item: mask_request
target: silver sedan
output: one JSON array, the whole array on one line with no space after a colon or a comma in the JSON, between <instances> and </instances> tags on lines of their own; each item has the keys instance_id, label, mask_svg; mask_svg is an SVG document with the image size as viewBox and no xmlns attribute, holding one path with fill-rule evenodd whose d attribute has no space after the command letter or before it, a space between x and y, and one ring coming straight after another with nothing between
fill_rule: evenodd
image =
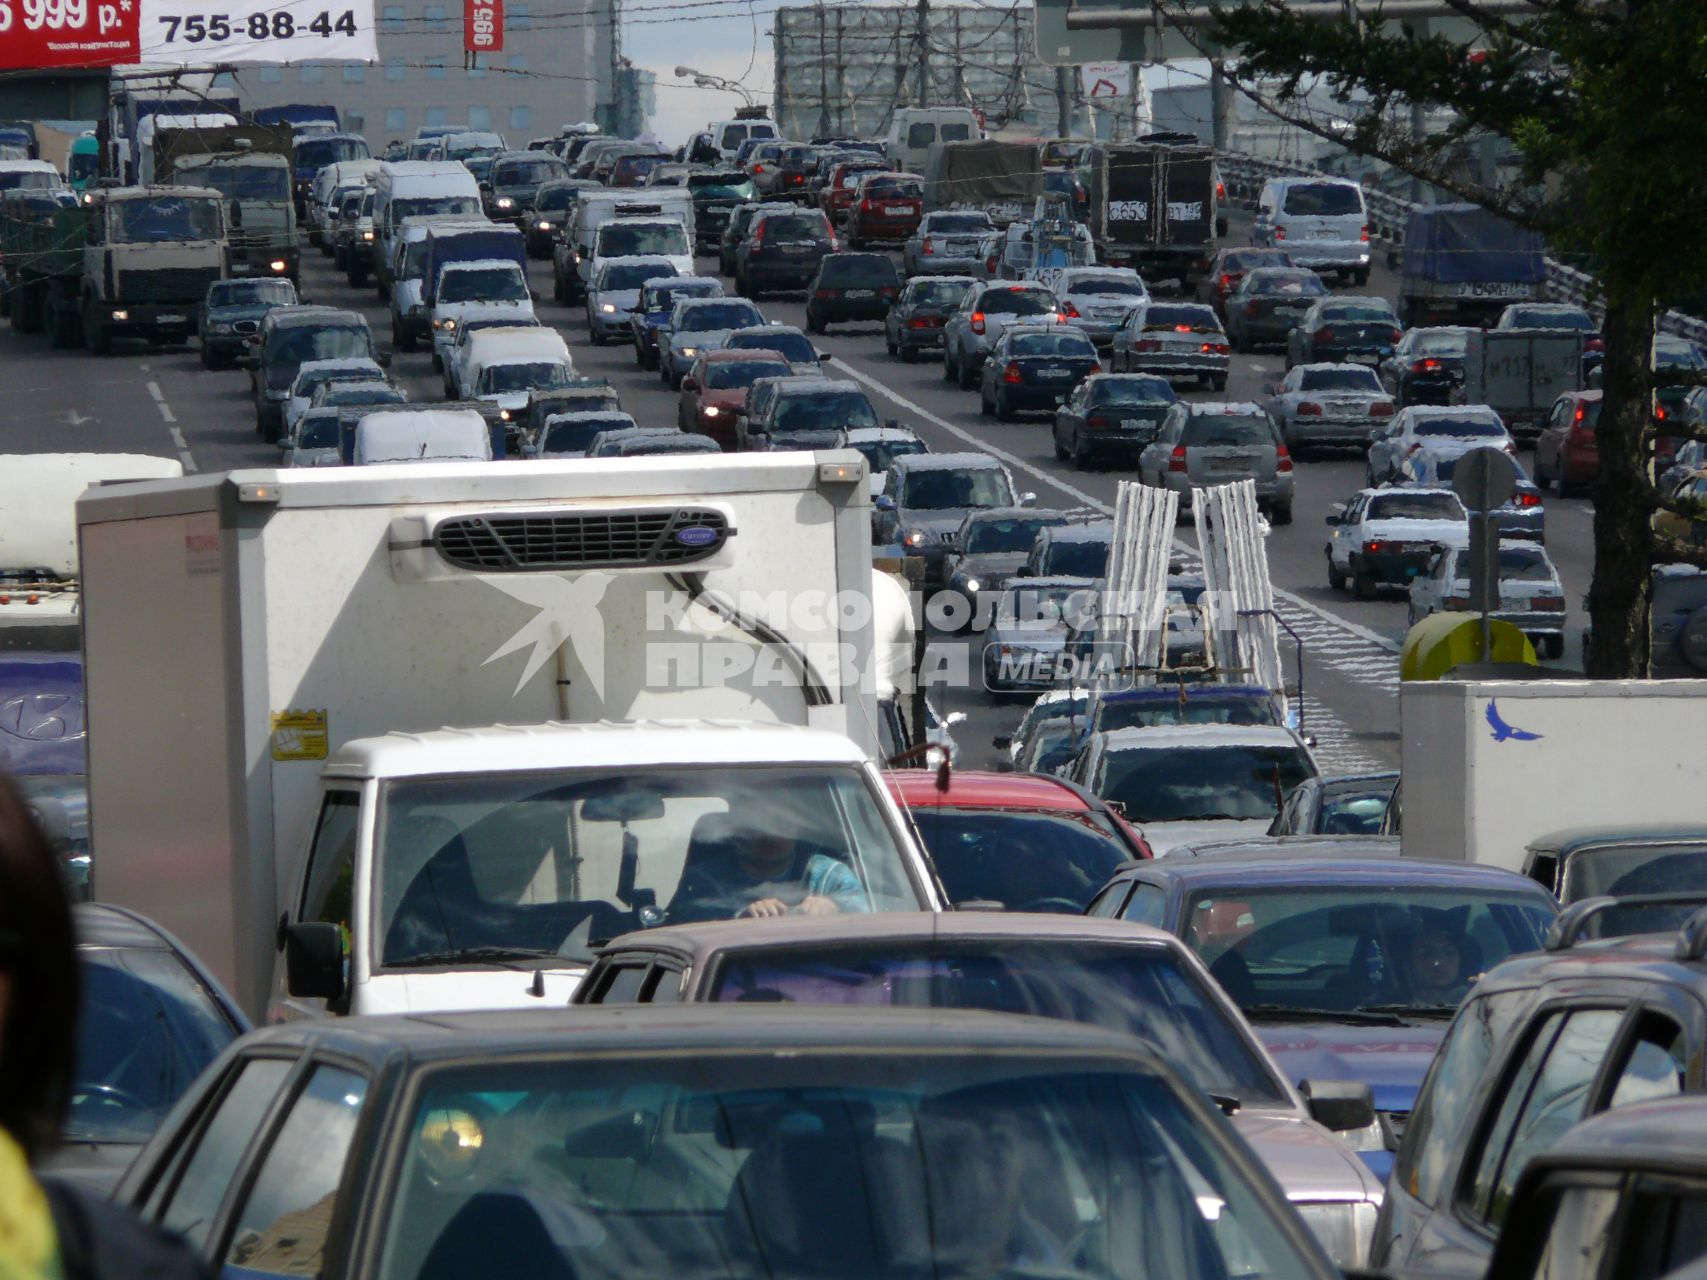
<instances>
[{"instance_id":1,"label":"silver sedan","mask_svg":"<svg viewBox=\"0 0 1707 1280\"><path fill-rule=\"evenodd\" d=\"M1323 363L1297 366L1288 371L1282 383L1265 387L1268 398L1264 405L1276 422L1288 447L1297 455L1312 447L1367 448L1374 434L1390 425L1396 407L1374 372L1365 366Z\"/></svg>"},{"instance_id":2,"label":"silver sedan","mask_svg":"<svg viewBox=\"0 0 1707 1280\"><path fill-rule=\"evenodd\" d=\"M925 214L918 228L903 246L903 274L908 277L924 274L968 274L980 260L980 248L983 238L994 230L988 214L976 211L944 210Z\"/></svg>"},{"instance_id":3,"label":"silver sedan","mask_svg":"<svg viewBox=\"0 0 1707 1280\"><path fill-rule=\"evenodd\" d=\"M1211 308L1200 303L1150 302L1135 307L1112 338L1110 361L1113 372L1155 373L1170 377L1194 377L1218 390L1225 389L1230 365L1229 344L1219 319Z\"/></svg>"},{"instance_id":4,"label":"silver sedan","mask_svg":"<svg viewBox=\"0 0 1707 1280\"><path fill-rule=\"evenodd\" d=\"M1075 267L1061 270L1053 287L1065 322L1080 329L1101 349L1109 348L1116 332L1134 308L1150 300L1147 289L1139 274L1131 269L1104 267Z\"/></svg>"},{"instance_id":5,"label":"silver sedan","mask_svg":"<svg viewBox=\"0 0 1707 1280\"><path fill-rule=\"evenodd\" d=\"M1528 636L1543 657L1557 658L1563 654L1566 601L1560 577L1545 549L1532 543L1502 541L1499 550L1499 602L1491 617L1513 624ZM1467 547L1446 547L1434 558L1427 574L1413 579L1409 588L1409 622L1411 626L1436 612L1464 612L1470 610L1470 554Z\"/></svg>"}]
</instances>

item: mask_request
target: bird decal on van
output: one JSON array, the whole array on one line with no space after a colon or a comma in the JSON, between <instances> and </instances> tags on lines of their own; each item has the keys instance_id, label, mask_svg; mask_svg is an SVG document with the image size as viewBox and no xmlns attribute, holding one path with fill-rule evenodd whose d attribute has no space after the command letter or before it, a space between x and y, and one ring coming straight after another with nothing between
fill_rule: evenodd
<instances>
[{"instance_id":1,"label":"bird decal on van","mask_svg":"<svg viewBox=\"0 0 1707 1280\"><path fill-rule=\"evenodd\" d=\"M1497 708L1497 699L1491 698L1485 712L1485 716L1495 742L1516 741L1539 741L1544 735L1514 727L1504 720Z\"/></svg>"}]
</instances>

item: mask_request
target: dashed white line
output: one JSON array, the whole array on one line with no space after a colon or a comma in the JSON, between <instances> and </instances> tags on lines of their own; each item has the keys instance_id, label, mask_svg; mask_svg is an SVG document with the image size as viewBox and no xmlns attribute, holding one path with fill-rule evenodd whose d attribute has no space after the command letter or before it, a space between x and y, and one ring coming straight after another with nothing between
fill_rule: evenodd
<instances>
[{"instance_id":1,"label":"dashed white line","mask_svg":"<svg viewBox=\"0 0 1707 1280\"><path fill-rule=\"evenodd\" d=\"M177 449L179 458L186 473L196 473L199 469L190 451L184 435L157 381L150 381L146 385L148 391L168 428L172 441Z\"/></svg>"}]
</instances>

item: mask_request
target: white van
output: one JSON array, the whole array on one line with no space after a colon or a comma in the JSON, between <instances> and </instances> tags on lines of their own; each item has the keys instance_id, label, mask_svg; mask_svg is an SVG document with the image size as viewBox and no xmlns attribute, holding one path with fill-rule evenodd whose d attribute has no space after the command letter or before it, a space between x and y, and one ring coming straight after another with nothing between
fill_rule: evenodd
<instances>
[{"instance_id":1,"label":"white van","mask_svg":"<svg viewBox=\"0 0 1707 1280\"><path fill-rule=\"evenodd\" d=\"M537 320L526 275L514 259L479 259L447 262L439 273L429 323L436 365L442 369L458 329L471 320L492 320L525 324Z\"/></svg>"},{"instance_id":2,"label":"white van","mask_svg":"<svg viewBox=\"0 0 1707 1280\"><path fill-rule=\"evenodd\" d=\"M63 177L52 163L44 160L16 159L12 160L0 160L0 191L25 190L51 192L63 189L66 185Z\"/></svg>"},{"instance_id":3,"label":"white van","mask_svg":"<svg viewBox=\"0 0 1707 1280\"><path fill-rule=\"evenodd\" d=\"M984 135L973 112L969 108L951 107L897 108L893 114L889 130L883 140L885 155L890 165L899 172L924 173L930 145L940 142L959 142L982 139Z\"/></svg>"},{"instance_id":4,"label":"white van","mask_svg":"<svg viewBox=\"0 0 1707 1280\"><path fill-rule=\"evenodd\" d=\"M592 275L592 261L598 247L598 231L606 222L622 219L659 221L666 218L682 223L686 241L686 265L677 265L682 274L693 274L692 249L694 238L694 206L691 192L684 188L648 188L639 190L626 189L584 192L575 204L566 238L575 253L574 301L581 298ZM662 251L633 250L649 254ZM608 250L605 256L617 256Z\"/></svg>"},{"instance_id":5,"label":"white van","mask_svg":"<svg viewBox=\"0 0 1707 1280\"><path fill-rule=\"evenodd\" d=\"M714 146L718 148L724 162L733 161L742 144L750 139L773 139L779 137L773 124L769 119L739 119L726 121L712 121L707 128Z\"/></svg>"},{"instance_id":6,"label":"white van","mask_svg":"<svg viewBox=\"0 0 1707 1280\"><path fill-rule=\"evenodd\" d=\"M491 433L482 414L473 410L427 410L378 413L365 416L356 425L352 456L354 465L439 463L493 460Z\"/></svg>"},{"instance_id":7,"label":"white van","mask_svg":"<svg viewBox=\"0 0 1707 1280\"><path fill-rule=\"evenodd\" d=\"M431 215L484 216L477 181L472 173L460 163L444 161L403 161L384 163L374 178L375 197L374 212L374 272L382 289L390 288L394 239L404 219Z\"/></svg>"},{"instance_id":8,"label":"white van","mask_svg":"<svg viewBox=\"0 0 1707 1280\"><path fill-rule=\"evenodd\" d=\"M1370 271L1370 239L1368 215L1360 183L1347 179L1323 177L1286 177L1267 180L1263 188L1251 233L1251 244L1284 249L1295 265L1322 272L1331 271L1351 280L1357 287L1367 284Z\"/></svg>"},{"instance_id":9,"label":"white van","mask_svg":"<svg viewBox=\"0 0 1707 1280\"><path fill-rule=\"evenodd\" d=\"M596 281L600 270L606 262L618 258L646 257L666 259L680 277L694 274L693 242L689 230L677 219L666 217L614 218L601 225L595 234L593 247L588 266L588 282Z\"/></svg>"},{"instance_id":10,"label":"white van","mask_svg":"<svg viewBox=\"0 0 1707 1280\"><path fill-rule=\"evenodd\" d=\"M334 193L353 187L373 184L385 161L369 158L336 162L323 166L316 174L306 200L305 217L311 243L318 247L329 247L331 230L328 213L338 207Z\"/></svg>"},{"instance_id":11,"label":"white van","mask_svg":"<svg viewBox=\"0 0 1707 1280\"><path fill-rule=\"evenodd\" d=\"M576 375L573 361L564 339L552 328L501 327L478 331L469 336L462 390L466 398L497 403L505 421L515 421L525 412L531 392L564 386Z\"/></svg>"}]
</instances>

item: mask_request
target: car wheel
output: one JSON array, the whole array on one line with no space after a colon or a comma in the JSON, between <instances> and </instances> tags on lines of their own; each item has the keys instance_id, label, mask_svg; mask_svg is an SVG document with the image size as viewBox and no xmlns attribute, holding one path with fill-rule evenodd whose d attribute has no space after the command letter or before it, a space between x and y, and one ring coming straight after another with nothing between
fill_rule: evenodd
<instances>
[{"instance_id":1,"label":"car wheel","mask_svg":"<svg viewBox=\"0 0 1707 1280\"><path fill-rule=\"evenodd\" d=\"M1354 285L1360 288L1365 287L1368 283L1370 276L1370 269L1366 267L1352 271L1351 277Z\"/></svg>"},{"instance_id":2,"label":"car wheel","mask_svg":"<svg viewBox=\"0 0 1707 1280\"><path fill-rule=\"evenodd\" d=\"M1552 659L1565 657L1565 636L1542 636L1540 644L1536 646L1541 652L1541 657Z\"/></svg>"},{"instance_id":3,"label":"car wheel","mask_svg":"<svg viewBox=\"0 0 1707 1280\"><path fill-rule=\"evenodd\" d=\"M909 364L915 363L917 359L917 354L916 349L903 345L897 347L899 358L902 363Z\"/></svg>"},{"instance_id":4,"label":"car wheel","mask_svg":"<svg viewBox=\"0 0 1707 1280\"><path fill-rule=\"evenodd\" d=\"M999 421L1006 422L1015 421L1015 412L1002 394L998 392L996 396L994 405L995 415Z\"/></svg>"},{"instance_id":5,"label":"car wheel","mask_svg":"<svg viewBox=\"0 0 1707 1280\"><path fill-rule=\"evenodd\" d=\"M204 341L200 351L200 361L201 367L205 370L212 370L215 366L210 351Z\"/></svg>"},{"instance_id":6,"label":"car wheel","mask_svg":"<svg viewBox=\"0 0 1707 1280\"><path fill-rule=\"evenodd\" d=\"M608 341L598 326L589 318L588 326L589 334L589 344L595 347L604 347Z\"/></svg>"},{"instance_id":7,"label":"car wheel","mask_svg":"<svg viewBox=\"0 0 1707 1280\"><path fill-rule=\"evenodd\" d=\"M994 406L981 385L979 394L980 404L980 412L982 416L992 416L994 412Z\"/></svg>"},{"instance_id":8,"label":"car wheel","mask_svg":"<svg viewBox=\"0 0 1707 1280\"><path fill-rule=\"evenodd\" d=\"M1227 374L1213 375L1209 381L1216 392L1223 392L1227 384Z\"/></svg>"},{"instance_id":9,"label":"car wheel","mask_svg":"<svg viewBox=\"0 0 1707 1280\"><path fill-rule=\"evenodd\" d=\"M978 371L968 367L963 360L959 368L958 375L959 385L962 390L971 390L976 384L978 377Z\"/></svg>"},{"instance_id":10,"label":"car wheel","mask_svg":"<svg viewBox=\"0 0 1707 1280\"><path fill-rule=\"evenodd\" d=\"M1407 609L1407 627L1411 628L1416 626L1419 620L1417 614L1416 609L1414 604L1408 604Z\"/></svg>"},{"instance_id":11,"label":"car wheel","mask_svg":"<svg viewBox=\"0 0 1707 1280\"><path fill-rule=\"evenodd\" d=\"M1070 454L1071 464L1075 470L1089 470L1091 460L1089 452L1080 433L1075 430Z\"/></svg>"},{"instance_id":12,"label":"car wheel","mask_svg":"<svg viewBox=\"0 0 1707 1280\"><path fill-rule=\"evenodd\" d=\"M900 354L900 350L897 343L886 335L885 341L887 354L892 358L897 358Z\"/></svg>"},{"instance_id":13,"label":"car wheel","mask_svg":"<svg viewBox=\"0 0 1707 1280\"><path fill-rule=\"evenodd\" d=\"M954 382L956 378L956 369L951 353L945 344L943 356L943 379L947 382Z\"/></svg>"},{"instance_id":14,"label":"car wheel","mask_svg":"<svg viewBox=\"0 0 1707 1280\"><path fill-rule=\"evenodd\" d=\"M1373 600L1375 593L1375 584L1359 561L1353 560L1351 564L1351 577L1353 597L1359 600Z\"/></svg>"},{"instance_id":15,"label":"car wheel","mask_svg":"<svg viewBox=\"0 0 1707 1280\"><path fill-rule=\"evenodd\" d=\"M553 300L561 305L565 300L564 289L562 277L554 272L553 275Z\"/></svg>"},{"instance_id":16,"label":"car wheel","mask_svg":"<svg viewBox=\"0 0 1707 1280\"><path fill-rule=\"evenodd\" d=\"M1235 352L1242 354L1248 353L1249 346L1242 329L1234 328L1229 333L1230 344Z\"/></svg>"},{"instance_id":17,"label":"car wheel","mask_svg":"<svg viewBox=\"0 0 1707 1280\"><path fill-rule=\"evenodd\" d=\"M1054 454L1057 461L1063 462L1068 461L1072 454L1068 448L1063 444L1058 425L1052 431L1052 442Z\"/></svg>"},{"instance_id":18,"label":"car wheel","mask_svg":"<svg viewBox=\"0 0 1707 1280\"><path fill-rule=\"evenodd\" d=\"M1547 472L1537 448L1533 471L1533 479L1538 489L1544 492L1552 490L1552 479ZM1561 484L1561 496L1563 496L1563 488Z\"/></svg>"},{"instance_id":19,"label":"car wheel","mask_svg":"<svg viewBox=\"0 0 1707 1280\"><path fill-rule=\"evenodd\" d=\"M1327 553L1327 574L1328 584L1331 590L1338 591L1344 590L1347 584L1346 576L1344 572L1340 570L1334 561L1330 549Z\"/></svg>"},{"instance_id":20,"label":"car wheel","mask_svg":"<svg viewBox=\"0 0 1707 1280\"><path fill-rule=\"evenodd\" d=\"M1557 481L1557 492L1560 499L1572 498L1582 496L1585 486L1574 483L1568 483L1562 470Z\"/></svg>"}]
</instances>

